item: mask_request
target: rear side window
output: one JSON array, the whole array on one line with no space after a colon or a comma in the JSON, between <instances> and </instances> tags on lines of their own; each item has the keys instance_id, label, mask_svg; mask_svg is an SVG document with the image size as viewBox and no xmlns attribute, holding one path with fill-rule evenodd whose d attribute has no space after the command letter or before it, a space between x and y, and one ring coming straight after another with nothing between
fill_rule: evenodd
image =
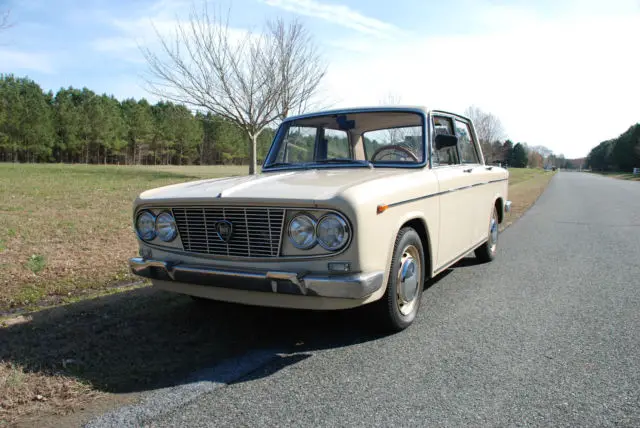
<instances>
[{"instance_id":1,"label":"rear side window","mask_svg":"<svg viewBox=\"0 0 640 428\"><path fill-rule=\"evenodd\" d=\"M460 164L457 148L455 147L447 147L437 150L432 146L432 167ZM451 119L447 117L434 116L433 120L434 124L435 134L439 134L454 135L453 124Z\"/></svg>"},{"instance_id":2,"label":"rear side window","mask_svg":"<svg viewBox=\"0 0 640 428\"><path fill-rule=\"evenodd\" d=\"M479 163L478 155L475 146L470 128L468 123L457 120L455 121L456 127L456 131L458 138L458 145L462 163L465 164L475 164Z\"/></svg>"}]
</instances>

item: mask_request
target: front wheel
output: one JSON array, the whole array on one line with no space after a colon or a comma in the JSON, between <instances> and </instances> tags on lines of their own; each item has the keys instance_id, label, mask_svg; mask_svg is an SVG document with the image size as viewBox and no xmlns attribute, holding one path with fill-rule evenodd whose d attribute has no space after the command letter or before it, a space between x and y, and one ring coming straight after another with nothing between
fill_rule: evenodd
<instances>
[{"instance_id":1,"label":"front wheel","mask_svg":"<svg viewBox=\"0 0 640 428\"><path fill-rule=\"evenodd\" d=\"M494 206L490 220L489 224L488 237L487 241L475 250L475 255L478 260L482 263L490 262L495 258L497 250L498 238L498 225L499 225L497 209Z\"/></svg>"},{"instance_id":2,"label":"front wheel","mask_svg":"<svg viewBox=\"0 0 640 428\"><path fill-rule=\"evenodd\" d=\"M423 245L419 235L413 228L402 228L396 238L386 293L378 303L385 330L395 332L403 330L413 323L419 309L425 281L425 262Z\"/></svg>"}]
</instances>

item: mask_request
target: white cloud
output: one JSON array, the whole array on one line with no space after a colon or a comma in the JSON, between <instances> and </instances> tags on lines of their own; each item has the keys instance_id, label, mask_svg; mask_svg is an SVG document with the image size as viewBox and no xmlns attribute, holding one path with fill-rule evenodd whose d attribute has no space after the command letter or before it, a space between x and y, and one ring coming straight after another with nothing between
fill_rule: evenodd
<instances>
[{"instance_id":1,"label":"white cloud","mask_svg":"<svg viewBox=\"0 0 640 428\"><path fill-rule=\"evenodd\" d=\"M585 156L589 149L603 140L614 137L640 120L640 87L637 83L640 57L634 55L640 35L640 14L601 17L588 16L578 19L546 20L519 12L509 15L517 18L517 23L482 34L442 37L408 38L390 43L373 42L366 48L358 47L367 54L340 57L340 61L331 63L326 85L332 95L341 99L339 105L375 104L390 91L402 97L403 102L462 112L468 106L474 104L499 116L512 139L535 145L543 144L570 157Z\"/></svg>"},{"instance_id":2,"label":"white cloud","mask_svg":"<svg viewBox=\"0 0 640 428\"><path fill-rule=\"evenodd\" d=\"M362 33L383 37L388 37L393 33L397 32L398 28L391 24L378 19L366 16L352 9L345 5L338 4L324 3L313 0L262 0L267 4L287 11L328 21L334 24L355 30Z\"/></svg>"},{"instance_id":3,"label":"white cloud","mask_svg":"<svg viewBox=\"0 0 640 428\"><path fill-rule=\"evenodd\" d=\"M24 71L34 71L52 75L55 71L51 55L46 53L36 52L26 52L7 49L0 49L0 71L6 72L10 70L11 72Z\"/></svg>"},{"instance_id":4,"label":"white cloud","mask_svg":"<svg viewBox=\"0 0 640 428\"><path fill-rule=\"evenodd\" d=\"M116 56L120 59L135 63L145 63L145 59L140 51L140 47L148 48L153 51L163 50L158 35L170 43L175 39L178 26L180 23L189 34L189 18L187 14L192 10L192 6L198 6L197 2L193 3L175 0L159 0L143 13L124 19L113 19L109 22L116 32L114 36L95 39L91 43L91 47L98 52L105 52ZM247 30L229 27L228 30L230 38L238 41L245 38L249 34ZM214 14L221 12L208 5L210 17L215 20ZM218 18L226 18L220 14Z\"/></svg>"}]
</instances>

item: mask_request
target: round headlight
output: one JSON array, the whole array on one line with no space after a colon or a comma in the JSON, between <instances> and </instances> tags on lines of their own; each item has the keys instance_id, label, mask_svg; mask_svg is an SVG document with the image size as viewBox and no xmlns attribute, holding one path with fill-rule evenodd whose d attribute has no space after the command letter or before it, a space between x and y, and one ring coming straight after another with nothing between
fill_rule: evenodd
<instances>
[{"instance_id":1,"label":"round headlight","mask_svg":"<svg viewBox=\"0 0 640 428\"><path fill-rule=\"evenodd\" d=\"M146 241L150 241L154 239L156 235L155 224L155 216L151 212L147 211L143 211L138 214L135 224L137 234L141 239Z\"/></svg>"},{"instance_id":2,"label":"round headlight","mask_svg":"<svg viewBox=\"0 0 640 428\"><path fill-rule=\"evenodd\" d=\"M288 234L291 241L294 246L299 249L311 249L316 243L315 229L316 227L316 220L309 215L301 214L294 217L289 223Z\"/></svg>"},{"instance_id":3,"label":"round headlight","mask_svg":"<svg viewBox=\"0 0 640 428\"><path fill-rule=\"evenodd\" d=\"M162 212L156 219L155 226L157 235L162 241L169 242L173 240L177 235L177 230L174 218L169 212Z\"/></svg>"},{"instance_id":4,"label":"round headlight","mask_svg":"<svg viewBox=\"0 0 640 428\"><path fill-rule=\"evenodd\" d=\"M320 219L317 226L317 239L319 244L326 250L335 251L340 249L348 242L349 236L349 228L347 222L342 217L335 214L327 214Z\"/></svg>"}]
</instances>

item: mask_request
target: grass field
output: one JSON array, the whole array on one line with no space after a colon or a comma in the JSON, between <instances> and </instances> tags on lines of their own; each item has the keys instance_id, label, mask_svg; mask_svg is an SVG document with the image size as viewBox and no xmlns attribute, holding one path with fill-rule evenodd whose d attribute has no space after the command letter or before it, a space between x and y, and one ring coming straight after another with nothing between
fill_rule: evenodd
<instances>
[{"instance_id":1,"label":"grass field","mask_svg":"<svg viewBox=\"0 0 640 428\"><path fill-rule=\"evenodd\" d=\"M640 175L634 175L633 173L617 172L595 172L596 171L592 172L594 173L606 176L612 178L627 180L634 181L640 181Z\"/></svg>"},{"instance_id":2,"label":"grass field","mask_svg":"<svg viewBox=\"0 0 640 428\"><path fill-rule=\"evenodd\" d=\"M6 312L9 308L33 305L45 299L56 301L73 297L79 293L104 288L133 279L127 269L126 259L135 255L137 247L131 227L132 202L141 191L173 183L205 177L216 177L245 174L247 167L120 167L112 166L0 164L0 267L2 274L0 281L0 312Z\"/></svg>"},{"instance_id":3,"label":"grass field","mask_svg":"<svg viewBox=\"0 0 640 428\"><path fill-rule=\"evenodd\" d=\"M128 394L163 385L169 380L182 377L197 368L245 352L253 347L275 345L263 342L269 331L288 331L288 325L305 325L304 335L311 324L301 323L299 319L276 321L269 310L235 310L231 313L197 310L188 297L157 291L142 284L132 285L133 277L127 272L127 259L137 253L137 247L131 227L132 202L139 191L172 183L202 178L246 174L247 167L138 167L0 164L0 313L18 309L41 309L0 320L0 423L20 420L27 425L38 426L52 414L60 415L100 404L99 408L130 399ZM513 202L513 212L508 221L513 223L538 197L554 174L540 170L510 169L510 198ZM297 336L283 334L282 340L303 341ZM226 328L233 322L233 332ZM323 319L321 325L334 318Z\"/></svg>"}]
</instances>

